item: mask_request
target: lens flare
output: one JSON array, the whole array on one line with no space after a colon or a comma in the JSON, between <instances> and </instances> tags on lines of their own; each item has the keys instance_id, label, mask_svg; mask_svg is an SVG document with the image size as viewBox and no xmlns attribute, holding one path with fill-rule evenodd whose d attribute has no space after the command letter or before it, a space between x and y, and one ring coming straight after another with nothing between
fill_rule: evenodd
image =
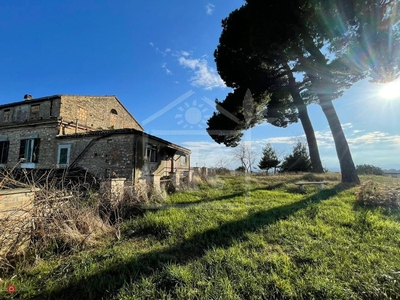
<instances>
[{"instance_id":1,"label":"lens flare","mask_svg":"<svg viewBox=\"0 0 400 300\"><path fill-rule=\"evenodd\" d=\"M400 82L398 81L396 82L394 82L386 84L382 87L379 93L380 97L386 99L400 99Z\"/></svg>"}]
</instances>

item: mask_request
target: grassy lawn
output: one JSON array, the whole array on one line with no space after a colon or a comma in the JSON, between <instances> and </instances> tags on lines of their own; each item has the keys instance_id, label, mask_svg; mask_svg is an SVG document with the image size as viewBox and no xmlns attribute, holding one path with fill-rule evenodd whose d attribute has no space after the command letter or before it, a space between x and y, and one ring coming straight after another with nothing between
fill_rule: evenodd
<instances>
[{"instance_id":1,"label":"grassy lawn","mask_svg":"<svg viewBox=\"0 0 400 300\"><path fill-rule=\"evenodd\" d=\"M299 175L287 176L219 177L193 191L177 193L169 197L165 205L149 207L141 213L124 222L119 240L111 236L95 247L61 256L45 252L32 263L20 264L14 272L4 277L0 275L1 299L225 299L400 299L400 209L367 208L357 204L355 195L359 188L339 184L336 175L327 175L318 177L330 182L321 192L315 187L307 187L307 193L301 193L294 182L306 179ZM373 180L396 188L400 188L400 180L384 177L362 177L362 181ZM8 284L16 285L17 292L10 296L6 291Z\"/></svg>"}]
</instances>

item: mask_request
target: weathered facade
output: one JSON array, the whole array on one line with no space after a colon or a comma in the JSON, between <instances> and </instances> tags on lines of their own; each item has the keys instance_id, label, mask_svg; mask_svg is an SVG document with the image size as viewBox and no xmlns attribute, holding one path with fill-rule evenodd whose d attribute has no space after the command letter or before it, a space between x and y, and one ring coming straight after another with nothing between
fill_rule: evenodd
<instances>
[{"instance_id":1,"label":"weathered facade","mask_svg":"<svg viewBox=\"0 0 400 300\"><path fill-rule=\"evenodd\" d=\"M147 181L153 174L162 177L178 172L182 174L190 170L190 150L145 133L143 128L115 96L85 96L57 95L33 99L27 94L25 100L0 106L0 167L11 167L17 166L22 168L37 169L69 168L78 167L83 168L98 178L123 177L134 183L144 177Z\"/></svg>"},{"instance_id":2,"label":"weathered facade","mask_svg":"<svg viewBox=\"0 0 400 300\"><path fill-rule=\"evenodd\" d=\"M68 135L61 135L57 137L57 144L71 148L70 152L68 165L71 167L79 167L87 169L90 173L100 178L119 177L123 177L134 182L141 178L149 179L150 175L157 175L161 177L168 176L172 173L178 172L182 174L190 169L190 150L168 142L156 137L134 129L118 129L116 130L96 131L88 133L84 133Z\"/></svg>"}]
</instances>

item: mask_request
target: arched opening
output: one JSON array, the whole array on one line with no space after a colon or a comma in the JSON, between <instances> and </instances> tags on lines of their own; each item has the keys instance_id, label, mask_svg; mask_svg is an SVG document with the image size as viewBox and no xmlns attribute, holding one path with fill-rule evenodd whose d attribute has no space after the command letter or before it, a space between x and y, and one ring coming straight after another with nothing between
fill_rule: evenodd
<instances>
[{"instance_id":1,"label":"arched opening","mask_svg":"<svg viewBox=\"0 0 400 300\"><path fill-rule=\"evenodd\" d=\"M115 109L111 109L110 112L110 126L112 129L116 129L117 127L117 122L118 114L116 110Z\"/></svg>"}]
</instances>

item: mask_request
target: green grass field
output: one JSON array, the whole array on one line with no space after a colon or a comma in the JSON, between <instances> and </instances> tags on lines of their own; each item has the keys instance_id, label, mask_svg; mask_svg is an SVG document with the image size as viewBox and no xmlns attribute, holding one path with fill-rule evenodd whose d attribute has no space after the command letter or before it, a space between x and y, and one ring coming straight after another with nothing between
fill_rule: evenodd
<instances>
[{"instance_id":1,"label":"green grass field","mask_svg":"<svg viewBox=\"0 0 400 300\"><path fill-rule=\"evenodd\" d=\"M220 177L207 184L202 184L195 190L175 194L170 196L164 205L150 206L123 223L120 240L111 235L95 247L62 255L44 253L32 263L21 264L10 274L2 278L0 299L211 299L400 299L400 210L396 208L367 208L357 204L355 195L359 188L340 184L335 173L318 176L284 176ZM321 192L315 187L307 187L306 193L301 193L294 182L306 179L329 180L329 184ZM400 187L400 178L362 177L362 181L373 180L396 188ZM9 284L15 285L17 292L10 296L6 290Z\"/></svg>"}]
</instances>

